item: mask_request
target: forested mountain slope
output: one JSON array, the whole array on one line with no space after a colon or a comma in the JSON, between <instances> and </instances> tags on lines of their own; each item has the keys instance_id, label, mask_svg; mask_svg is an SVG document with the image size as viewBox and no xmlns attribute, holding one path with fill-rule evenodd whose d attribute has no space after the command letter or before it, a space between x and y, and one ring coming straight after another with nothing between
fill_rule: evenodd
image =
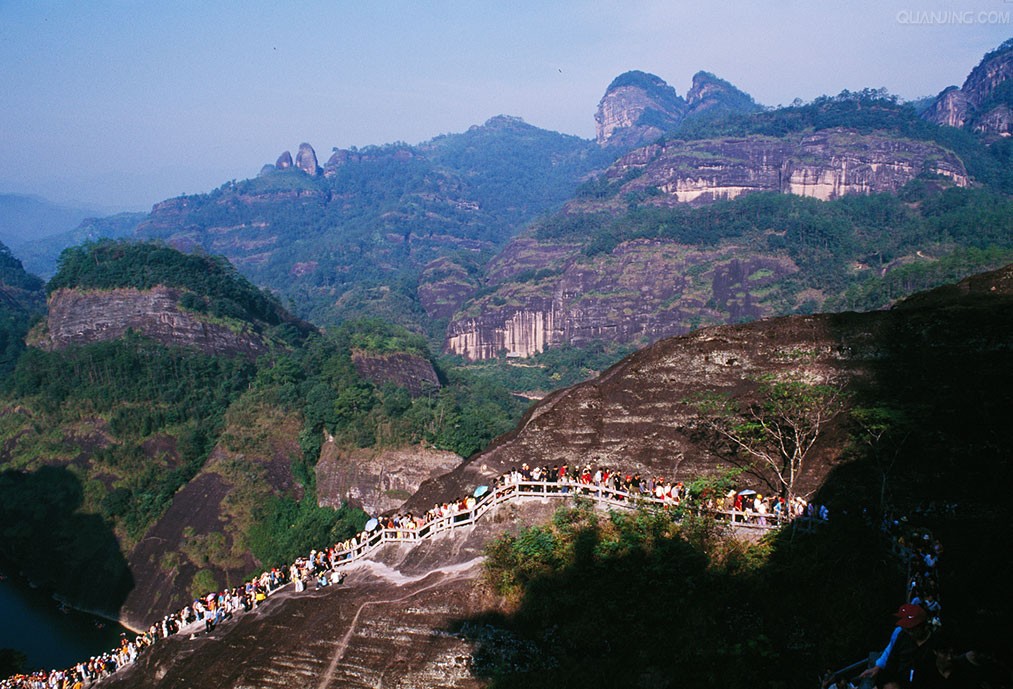
<instances>
[{"instance_id":1,"label":"forested mountain slope","mask_svg":"<svg viewBox=\"0 0 1013 689\"><path fill-rule=\"evenodd\" d=\"M435 370L425 339L379 321L348 323L326 335L289 315L272 296L255 288L222 258L182 254L165 246L106 241L67 250L51 283L48 318L34 329L28 346L14 349L0 391L0 510L3 554L38 583L81 605L144 627L152 614L181 605L192 594L242 577L255 568L293 558L308 541L362 527L362 512L341 506L351 493L373 507L377 496L398 505L428 473L402 475L399 501L384 493L384 462L414 461L412 447L444 452L444 470L511 427L523 408L506 390ZM315 467L326 444L330 476L346 475L339 494L318 494ZM371 454L379 475L342 468L349 450Z\"/></svg>"}]
</instances>

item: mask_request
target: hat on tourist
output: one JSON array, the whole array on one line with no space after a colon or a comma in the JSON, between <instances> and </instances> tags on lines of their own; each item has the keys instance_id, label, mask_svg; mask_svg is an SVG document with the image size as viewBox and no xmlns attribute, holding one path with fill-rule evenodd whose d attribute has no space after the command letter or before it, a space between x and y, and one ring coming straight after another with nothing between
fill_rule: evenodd
<instances>
[{"instance_id":1,"label":"hat on tourist","mask_svg":"<svg viewBox=\"0 0 1013 689\"><path fill-rule=\"evenodd\" d=\"M910 629L925 623L927 616L925 609L918 605L910 603L901 606L895 615L898 619L896 625L905 629Z\"/></svg>"}]
</instances>

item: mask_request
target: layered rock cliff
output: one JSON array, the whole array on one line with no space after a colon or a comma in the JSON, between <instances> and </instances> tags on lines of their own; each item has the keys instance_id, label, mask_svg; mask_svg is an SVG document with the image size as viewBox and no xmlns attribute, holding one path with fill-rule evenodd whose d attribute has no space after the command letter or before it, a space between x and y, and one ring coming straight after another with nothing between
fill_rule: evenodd
<instances>
[{"instance_id":1,"label":"layered rock cliff","mask_svg":"<svg viewBox=\"0 0 1013 689\"><path fill-rule=\"evenodd\" d=\"M269 351L269 344L249 323L215 321L205 315L181 308L179 302L185 290L159 286L149 290L126 288L107 290L58 289L48 298L48 313L44 330L33 333L30 343L47 350L59 350L74 346L118 339L132 331L166 345L191 347L208 354L240 355L254 358Z\"/></svg>"},{"instance_id":2,"label":"layered rock cliff","mask_svg":"<svg viewBox=\"0 0 1013 689\"><path fill-rule=\"evenodd\" d=\"M1010 86L1013 81L1013 39L1005 42L994 51L988 53L970 73L961 87L951 86L940 93L922 116L937 124L960 128L967 128L980 134L1006 136L1013 135L1013 90Z\"/></svg>"},{"instance_id":3,"label":"layered rock cliff","mask_svg":"<svg viewBox=\"0 0 1013 689\"><path fill-rule=\"evenodd\" d=\"M794 194L828 200L855 193L895 192L919 175L934 174L948 178L958 186L968 186L970 179L962 162L955 154L934 143L883 135L863 134L840 127L792 137L775 138L758 136L690 141L674 140L641 148L621 158L606 171L605 179L620 186L610 202L574 202L573 208L610 208L626 202L630 194L636 195L644 204L705 203L736 198L747 193L765 191Z\"/></svg>"},{"instance_id":4,"label":"layered rock cliff","mask_svg":"<svg viewBox=\"0 0 1013 689\"><path fill-rule=\"evenodd\" d=\"M491 359L503 354L509 357L529 357L550 347L568 344L579 346L594 340L645 344L699 325L722 323L731 315L737 321L772 315L773 307L769 300L779 280L798 270L790 259L746 252L736 243L707 249L661 240L640 240L624 243L609 254L585 260L577 247L552 247L560 253L545 263L523 263L525 252L536 256L539 244L531 238L517 240L498 260L497 265L532 266L557 265L545 278L531 282L503 283L491 297L484 298L456 316L448 327L447 350L471 360Z\"/></svg>"},{"instance_id":5,"label":"layered rock cliff","mask_svg":"<svg viewBox=\"0 0 1013 689\"><path fill-rule=\"evenodd\" d=\"M810 290L789 288L787 278L801 269L790 254L742 238L721 242L707 240L708 231L700 229L696 244L665 237L660 229L657 238L612 242L607 252L589 250L601 236L573 233L560 240L535 238L539 235L517 238L487 266L486 289L462 305L447 327L446 350L472 360L529 356L562 344L580 345L596 339L642 345L704 325L743 321L819 306L829 295L820 288ZM611 192L603 197L585 196L568 203L566 217L577 223L583 216L592 230L603 215L621 217L631 204L647 207L705 206L763 191L830 201L849 195L896 191L925 174L943 176L951 186L964 187L973 183L958 156L934 143L832 129L790 138L755 137L669 142L642 147L622 157L602 175ZM774 224L763 231L784 232ZM721 224L736 222L731 217L720 220Z\"/></svg>"}]
</instances>

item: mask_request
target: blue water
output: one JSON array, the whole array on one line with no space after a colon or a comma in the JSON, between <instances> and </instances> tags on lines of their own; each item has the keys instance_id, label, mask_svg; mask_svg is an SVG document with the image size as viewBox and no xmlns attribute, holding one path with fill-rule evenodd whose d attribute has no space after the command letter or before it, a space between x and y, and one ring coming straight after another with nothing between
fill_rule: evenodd
<instances>
[{"instance_id":1,"label":"blue water","mask_svg":"<svg viewBox=\"0 0 1013 689\"><path fill-rule=\"evenodd\" d=\"M61 669L117 646L121 631L133 635L116 623L73 610L62 611L49 593L31 588L26 581L12 573L9 569L4 569L0 575L4 577L0 582L0 648L14 648L28 656L28 669Z\"/></svg>"}]
</instances>

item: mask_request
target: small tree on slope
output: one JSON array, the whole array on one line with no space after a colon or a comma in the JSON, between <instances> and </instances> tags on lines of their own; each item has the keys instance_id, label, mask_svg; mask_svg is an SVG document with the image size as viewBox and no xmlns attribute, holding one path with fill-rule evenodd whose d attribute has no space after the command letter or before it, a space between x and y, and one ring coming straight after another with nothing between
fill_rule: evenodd
<instances>
[{"instance_id":1,"label":"small tree on slope","mask_svg":"<svg viewBox=\"0 0 1013 689\"><path fill-rule=\"evenodd\" d=\"M759 381L758 395L753 402L741 402L724 395L711 395L696 402L708 427L730 442L739 457L744 458L747 465L765 477L778 492L790 502L795 498L797 481L805 469L812 449L831 421L846 407L847 394L842 385L828 384L814 384L795 379L782 380L766 377Z\"/></svg>"}]
</instances>

